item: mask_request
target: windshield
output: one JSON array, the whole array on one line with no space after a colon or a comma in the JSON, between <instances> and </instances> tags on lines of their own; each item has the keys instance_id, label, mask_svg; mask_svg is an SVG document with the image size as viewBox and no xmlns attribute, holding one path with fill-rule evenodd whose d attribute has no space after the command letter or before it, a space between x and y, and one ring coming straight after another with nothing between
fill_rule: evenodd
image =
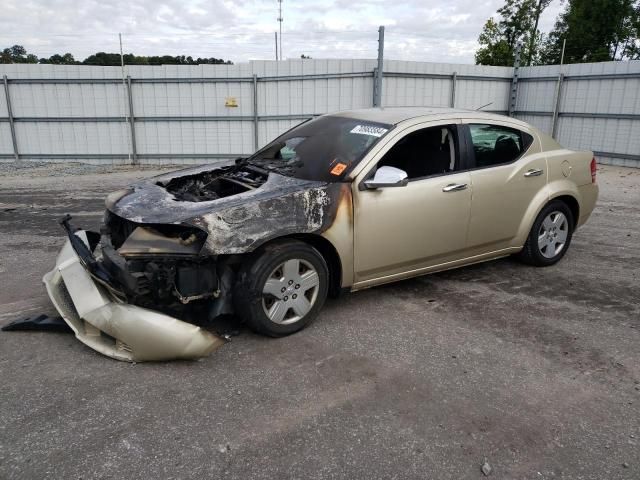
<instances>
[{"instance_id":1,"label":"windshield","mask_svg":"<svg viewBox=\"0 0 640 480\"><path fill-rule=\"evenodd\" d=\"M249 163L268 170L273 170L285 175L303 179L333 182L340 181L392 127L391 125L371 122L346 117L322 116L304 123L290 130L266 146L248 159Z\"/></svg>"}]
</instances>

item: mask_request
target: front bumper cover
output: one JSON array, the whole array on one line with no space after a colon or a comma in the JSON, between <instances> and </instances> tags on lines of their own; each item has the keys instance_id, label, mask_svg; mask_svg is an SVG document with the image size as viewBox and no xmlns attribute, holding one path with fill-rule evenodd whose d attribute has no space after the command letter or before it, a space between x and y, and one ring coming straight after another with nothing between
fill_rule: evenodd
<instances>
[{"instance_id":1,"label":"front bumper cover","mask_svg":"<svg viewBox=\"0 0 640 480\"><path fill-rule=\"evenodd\" d=\"M58 256L55 268L42 278L53 304L81 342L103 354L118 360L129 361L157 361L179 359L193 359L206 356L225 343L223 339L197 326L158 312L125 303L109 290L109 285L87 263L87 259L82 260L78 253L86 257L87 250L95 262L86 231L69 232L69 237ZM86 250L81 245L77 254L79 245L76 239L81 241Z\"/></svg>"}]
</instances>

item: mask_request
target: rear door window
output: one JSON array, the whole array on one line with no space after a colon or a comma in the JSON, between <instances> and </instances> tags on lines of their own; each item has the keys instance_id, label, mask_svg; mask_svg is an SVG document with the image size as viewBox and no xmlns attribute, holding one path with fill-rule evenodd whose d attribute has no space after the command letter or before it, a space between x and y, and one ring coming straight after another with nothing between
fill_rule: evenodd
<instances>
[{"instance_id":1,"label":"rear door window","mask_svg":"<svg viewBox=\"0 0 640 480\"><path fill-rule=\"evenodd\" d=\"M533 142L533 137L527 133L513 128L489 124L469 124L471 140L475 156L475 164L476 168L483 168L511 163L520 158Z\"/></svg>"}]
</instances>

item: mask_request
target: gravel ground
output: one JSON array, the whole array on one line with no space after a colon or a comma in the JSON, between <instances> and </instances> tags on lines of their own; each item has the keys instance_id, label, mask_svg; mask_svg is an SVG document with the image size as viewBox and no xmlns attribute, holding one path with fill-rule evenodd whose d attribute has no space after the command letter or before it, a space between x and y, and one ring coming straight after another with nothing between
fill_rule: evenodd
<instances>
[{"instance_id":1,"label":"gravel ground","mask_svg":"<svg viewBox=\"0 0 640 480\"><path fill-rule=\"evenodd\" d=\"M578 232L565 259L555 267L536 269L505 259L363 291L328 302L319 319L303 332L283 339L267 339L244 331L210 357L196 362L125 364L99 355L67 334L0 332L0 478L239 478L389 478L480 479L485 458L492 469L491 479L639 479L640 470L640 171L602 166L599 176L602 197L590 222ZM55 314L40 279L51 268L64 237L55 219L69 211L78 223L96 229L101 219L104 194L138 178L159 172L74 165L31 164L26 168L0 163L0 324L35 313Z\"/></svg>"}]
</instances>

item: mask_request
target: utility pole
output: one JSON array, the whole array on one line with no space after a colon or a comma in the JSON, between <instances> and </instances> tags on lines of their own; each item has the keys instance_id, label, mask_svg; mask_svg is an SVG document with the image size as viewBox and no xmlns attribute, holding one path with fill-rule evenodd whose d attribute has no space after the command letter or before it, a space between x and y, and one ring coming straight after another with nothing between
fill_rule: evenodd
<instances>
[{"instance_id":1,"label":"utility pole","mask_svg":"<svg viewBox=\"0 0 640 480\"><path fill-rule=\"evenodd\" d=\"M120 53L121 67L121 72L123 84L125 83L125 77L124 66L123 53L122 38L121 33L118 34L119 38Z\"/></svg>"},{"instance_id":2,"label":"utility pole","mask_svg":"<svg viewBox=\"0 0 640 480\"><path fill-rule=\"evenodd\" d=\"M374 86L374 90L373 107L381 107L382 93L383 67L384 41L384 34L385 28L384 26L380 26L378 31L379 35L378 42L378 50L377 67L375 71Z\"/></svg>"},{"instance_id":3,"label":"utility pole","mask_svg":"<svg viewBox=\"0 0 640 480\"><path fill-rule=\"evenodd\" d=\"M277 32L274 32L275 42L275 58L277 62L278 60L278 36Z\"/></svg>"},{"instance_id":4,"label":"utility pole","mask_svg":"<svg viewBox=\"0 0 640 480\"><path fill-rule=\"evenodd\" d=\"M283 60L282 51L282 24L283 20L282 11L282 0L278 0L279 8L279 15L277 21L278 19L279 25L279 46L280 50L279 55L280 60Z\"/></svg>"}]
</instances>

